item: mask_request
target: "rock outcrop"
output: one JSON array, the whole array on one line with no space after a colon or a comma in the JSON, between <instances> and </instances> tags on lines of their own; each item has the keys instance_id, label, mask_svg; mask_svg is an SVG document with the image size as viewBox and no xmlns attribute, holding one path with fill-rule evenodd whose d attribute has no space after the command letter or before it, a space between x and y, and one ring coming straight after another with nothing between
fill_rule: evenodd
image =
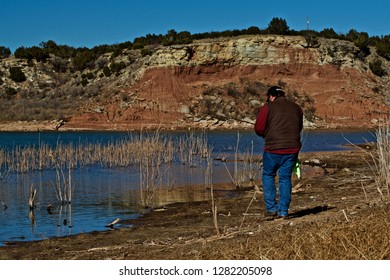
<instances>
[{"instance_id":1,"label":"rock outcrop","mask_svg":"<svg viewBox=\"0 0 390 280\"><path fill-rule=\"evenodd\" d=\"M127 66L114 77L103 77L97 69L95 77L85 88L98 87L98 98L91 98L83 101L58 129L134 129L159 127L169 129L178 129L191 127L212 129L219 128L252 128L258 108L264 100L264 95L269 85L282 85L290 96L305 108L306 127L315 128L372 128L389 113L390 80L388 75L381 77L375 76L368 66L370 61L381 58L384 69L390 74L390 63L377 55L373 48L369 56L360 58L358 49L351 42L327 39L320 39L316 47L308 47L304 38L299 36L267 36L263 35L198 41L191 44L165 47L155 47L151 55L143 57L132 52L119 57ZM34 76L30 75L30 85L35 83ZM45 83L53 83L49 77Z\"/></svg>"}]
</instances>

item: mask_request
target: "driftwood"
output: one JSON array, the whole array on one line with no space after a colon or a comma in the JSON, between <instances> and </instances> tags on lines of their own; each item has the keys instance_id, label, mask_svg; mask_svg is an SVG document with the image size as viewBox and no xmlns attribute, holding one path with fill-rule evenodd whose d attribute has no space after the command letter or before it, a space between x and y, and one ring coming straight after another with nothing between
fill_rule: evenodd
<instances>
[{"instance_id":1,"label":"driftwood","mask_svg":"<svg viewBox=\"0 0 390 280\"><path fill-rule=\"evenodd\" d=\"M35 216L34 211L33 209L30 209L29 213L29 217L31 224L31 225L35 227L36 225L36 220Z\"/></svg>"},{"instance_id":2,"label":"driftwood","mask_svg":"<svg viewBox=\"0 0 390 280\"><path fill-rule=\"evenodd\" d=\"M34 209L35 207L35 201L36 193L36 189L33 189L33 185L31 185L30 190L29 201L29 205L30 211Z\"/></svg>"},{"instance_id":3,"label":"driftwood","mask_svg":"<svg viewBox=\"0 0 390 280\"><path fill-rule=\"evenodd\" d=\"M52 204L49 204L46 208L48 214L51 215L53 214L53 210L54 208Z\"/></svg>"},{"instance_id":4,"label":"driftwood","mask_svg":"<svg viewBox=\"0 0 390 280\"><path fill-rule=\"evenodd\" d=\"M119 223L120 222L120 218L116 218L115 220L105 226L106 227L113 228L115 224Z\"/></svg>"}]
</instances>

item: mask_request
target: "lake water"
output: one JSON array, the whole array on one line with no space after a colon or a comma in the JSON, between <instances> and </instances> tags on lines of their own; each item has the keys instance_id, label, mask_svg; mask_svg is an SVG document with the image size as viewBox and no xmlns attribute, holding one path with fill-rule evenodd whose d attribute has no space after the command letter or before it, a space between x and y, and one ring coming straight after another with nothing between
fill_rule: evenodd
<instances>
[{"instance_id":1,"label":"lake water","mask_svg":"<svg viewBox=\"0 0 390 280\"><path fill-rule=\"evenodd\" d=\"M52 170L35 171L21 174L12 173L0 180L0 246L6 242L39 240L52 237L57 237L94 231L107 230L106 225L118 217L122 220L135 219L147 210L140 206L139 177L139 171L137 167L117 168L106 168L97 165L93 165L72 170L72 181L74 186L72 203L63 205L57 200L55 186L56 172ZM12 150L16 147L37 146L39 142L54 146L58 144L77 143L99 143L103 145L117 140L131 139L131 133L115 132L0 132L0 150ZM263 146L263 140L250 131L209 131L205 135L212 150L212 159L224 158L233 159L238 138L239 150L242 154L253 152L260 156ZM373 133L365 131L305 131L302 135L302 152L321 151L334 151L346 149L345 144L352 143L357 144L376 141ZM171 166L162 184L166 189L171 188L175 189L204 184L206 168L204 162L190 167L177 163ZM226 164L214 159L213 164L212 183L231 182L230 175L233 171L233 163ZM193 199L195 194L180 192L174 196L167 192L160 202L170 202ZM29 191L32 184L37 191L36 199L37 205L33 212L29 211L28 203ZM185 136L188 132L165 132L173 139ZM253 176L259 177L259 172ZM53 206L48 211L48 205Z\"/></svg>"}]
</instances>

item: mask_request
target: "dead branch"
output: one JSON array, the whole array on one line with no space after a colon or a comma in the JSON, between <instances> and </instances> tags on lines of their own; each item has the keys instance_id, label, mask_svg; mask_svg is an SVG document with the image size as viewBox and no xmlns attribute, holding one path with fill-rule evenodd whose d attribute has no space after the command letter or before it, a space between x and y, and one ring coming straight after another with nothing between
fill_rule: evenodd
<instances>
[{"instance_id":1,"label":"dead branch","mask_svg":"<svg viewBox=\"0 0 390 280\"><path fill-rule=\"evenodd\" d=\"M32 210L35 208L35 201L36 193L36 189L33 189L33 185L32 184L30 188L29 203L29 209Z\"/></svg>"},{"instance_id":2,"label":"dead branch","mask_svg":"<svg viewBox=\"0 0 390 280\"><path fill-rule=\"evenodd\" d=\"M120 218L117 218L110 223L105 226L106 227L113 228L115 224L119 223L121 221Z\"/></svg>"}]
</instances>

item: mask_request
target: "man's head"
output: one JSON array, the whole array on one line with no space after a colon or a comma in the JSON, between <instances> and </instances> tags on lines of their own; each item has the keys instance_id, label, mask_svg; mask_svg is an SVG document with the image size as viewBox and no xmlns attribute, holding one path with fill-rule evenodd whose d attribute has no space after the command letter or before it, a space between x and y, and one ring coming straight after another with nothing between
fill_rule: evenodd
<instances>
[{"instance_id":1,"label":"man's head","mask_svg":"<svg viewBox=\"0 0 390 280\"><path fill-rule=\"evenodd\" d=\"M276 98L281 96L285 96L285 92L279 87L277 86L273 86L269 88L267 92L267 102L275 100Z\"/></svg>"}]
</instances>

